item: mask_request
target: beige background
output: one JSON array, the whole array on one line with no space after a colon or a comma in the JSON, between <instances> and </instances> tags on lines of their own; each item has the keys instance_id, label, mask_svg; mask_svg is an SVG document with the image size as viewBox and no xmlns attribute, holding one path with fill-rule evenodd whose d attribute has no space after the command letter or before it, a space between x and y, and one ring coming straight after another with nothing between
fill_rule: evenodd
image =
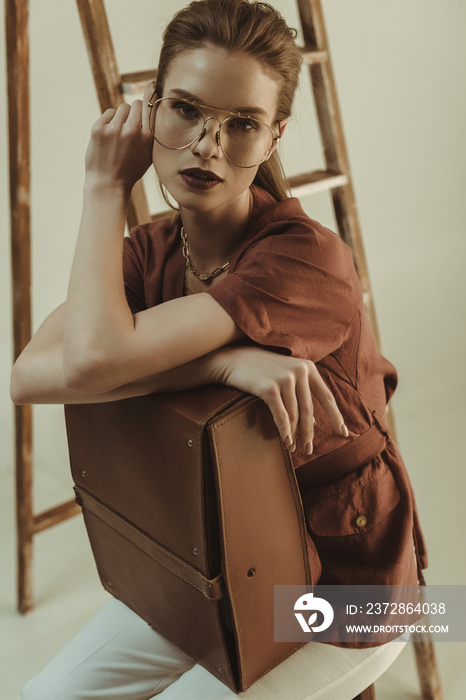
<instances>
[{"instance_id":1,"label":"beige background","mask_svg":"<svg viewBox=\"0 0 466 700\"><path fill-rule=\"evenodd\" d=\"M393 402L400 446L414 486L430 556L426 579L429 584L465 584L464 536L466 532L464 458L461 450L466 421L463 399L465 391L465 225L466 216L464 138L466 111L464 82L466 9L462 0L323 0L329 38L384 353L396 366L400 380ZM46 0L31 3L32 206L33 252L32 287L34 331L49 312L65 299L80 216L84 154L91 126L100 113L74 1ZM15 584L13 408L9 396L9 377L12 360L12 338L7 149L5 54L0 53L0 224L3 234L0 239L0 403L0 526L2 572L0 586L0 660L10 672L2 674L2 698L17 698L19 689L108 599L98 581L81 519L75 519L35 538L35 575L36 611L24 619L15 612ZM162 28L180 2L106 0L121 72L150 67L156 63ZM37 511L72 496L62 406L40 406L34 409ZM304 72L294 117L281 146L288 175L323 165L307 76ZM378 683L378 698L415 698L418 684L409 647ZM436 644L446 698L463 698L466 687L462 658L466 644ZM310 216L335 229L328 194L301 200ZM291 25L299 26L294 1L274 0ZM153 175L146 176L148 189L156 190Z\"/></svg>"}]
</instances>

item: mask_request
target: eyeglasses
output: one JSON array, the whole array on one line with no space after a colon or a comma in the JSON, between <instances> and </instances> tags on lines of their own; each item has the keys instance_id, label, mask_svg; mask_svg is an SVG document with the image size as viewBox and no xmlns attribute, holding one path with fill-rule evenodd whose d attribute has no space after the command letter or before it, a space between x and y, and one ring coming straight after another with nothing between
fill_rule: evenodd
<instances>
[{"instance_id":1,"label":"eyeglasses","mask_svg":"<svg viewBox=\"0 0 466 700\"><path fill-rule=\"evenodd\" d=\"M216 143L230 162L241 168L251 168L257 166L268 158L275 143L279 142L281 136L275 136L270 126L255 118L236 112L180 98L163 97L148 103L150 109L149 124L152 135L159 144L170 150L182 150L205 137L208 120L218 121L219 127L215 135ZM222 121L212 116L207 117L200 107L232 113Z\"/></svg>"}]
</instances>

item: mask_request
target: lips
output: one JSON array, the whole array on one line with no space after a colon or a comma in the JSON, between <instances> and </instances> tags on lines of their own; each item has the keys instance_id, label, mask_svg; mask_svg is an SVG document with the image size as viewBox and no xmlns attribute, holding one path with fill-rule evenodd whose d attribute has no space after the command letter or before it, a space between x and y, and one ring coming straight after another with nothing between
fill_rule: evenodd
<instances>
[{"instance_id":1,"label":"lips","mask_svg":"<svg viewBox=\"0 0 466 700\"><path fill-rule=\"evenodd\" d=\"M179 174L185 184L196 189L209 189L222 182L222 179L212 171L206 170L199 168L189 168L179 172Z\"/></svg>"}]
</instances>

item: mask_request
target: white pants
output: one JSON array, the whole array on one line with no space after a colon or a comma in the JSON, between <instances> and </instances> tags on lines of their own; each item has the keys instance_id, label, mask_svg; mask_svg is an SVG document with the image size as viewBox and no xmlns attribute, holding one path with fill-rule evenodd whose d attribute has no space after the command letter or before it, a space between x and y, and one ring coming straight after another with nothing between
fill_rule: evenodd
<instances>
[{"instance_id":1,"label":"white pants","mask_svg":"<svg viewBox=\"0 0 466 700\"><path fill-rule=\"evenodd\" d=\"M237 698L236 694L197 664L194 660L157 632L125 605L113 597L70 642L64 646L45 668L26 685L21 694L23 700L145 700L161 695L165 697L164 692L171 684L170 698L212 699ZM188 683L184 681L176 692L176 683L188 669L192 669Z\"/></svg>"},{"instance_id":2,"label":"white pants","mask_svg":"<svg viewBox=\"0 0 466 700\"><path fill-rule=\"evenodd\" d=\"M160 696L165 700L232 700L239 696L152 628L120 601L112 598L103 608L52 660L45 668L27 684L22 693L22 700L146 700ZM281 698L292 698L299 700L348 700L354 697L383 673L400 653L407 642L402 638L381 646L363 649L346 649L319 642L312 642L297 651L260 679L240 696L252 700L267 700Z\"/></svg>"}]
</instances>

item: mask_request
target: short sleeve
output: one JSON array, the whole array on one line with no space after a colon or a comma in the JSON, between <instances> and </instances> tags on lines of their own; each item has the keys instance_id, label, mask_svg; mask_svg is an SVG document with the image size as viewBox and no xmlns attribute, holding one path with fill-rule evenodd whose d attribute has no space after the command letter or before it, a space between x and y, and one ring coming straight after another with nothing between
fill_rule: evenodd
<instances>
[{"instance_id":1,"label":"short sleeve","mask_svg":"<svg viewBox=\"0 0 466 700\"><path fill-rule=\"evenodd\" d=\"M267 235L248 249L234 269L208 292L227 312L248 337L255 343L316 362L340 347L360 303L361 289L354 266L352 251L336 234L322 226L301 222L287 224L286 230L276 235Z\"/></svg>"},{"instance_id":2,"label":"short sleeve","mask_svg":"<svg viewBox=\"0 0 466 700\"><path fill-rule=\"evenodd\" d=\"M130 230L130 236L123 238L123 269L124 283L127 301L132 313L134 314L147 308L144 290L144 266L145 249L142 237L143 231L137 227Z\"/></svg>"}]
</instances>

